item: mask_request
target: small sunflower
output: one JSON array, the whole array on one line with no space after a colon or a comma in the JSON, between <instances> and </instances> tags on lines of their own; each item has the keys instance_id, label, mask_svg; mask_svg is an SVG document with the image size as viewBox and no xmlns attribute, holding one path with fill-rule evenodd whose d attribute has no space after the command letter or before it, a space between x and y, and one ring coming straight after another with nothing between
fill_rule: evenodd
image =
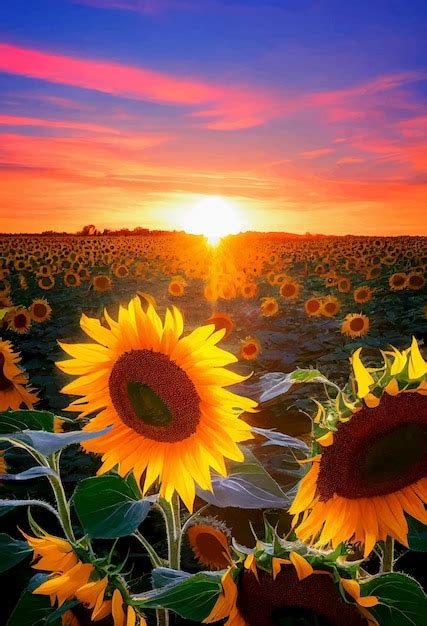
<instances>
[{"instance_id":1,"label":"small sunflower","mask_svg":"<svg viewBox=\"0 0 427 626\"><path fill-rule=\"evenodd\" d=\"M168 290L169 294L175 297L180 297L184 295L185 289L186 284L184 280L180 278L176 278L171 280L168 286Z\"/></svg>"},{"instance_id":2,"label":"small sunflower","mask_svg":"<svg viewBox=\"0 0 427 626\"><path fill-rule=\"evenodd\" d=\"M17 308L9 314L7 316L8 325L9 329L19 334L23 334L27 333L30 327L32 319L30 314L28 310L24 308Z\"/></svg>"},{"instance_id":3,"label":"small sunflower","mask_svg":"<svg viewBox=\"0 0 427 626\"><path fill-rule=\"evenodd\" d=\"M266 297L262 298L260 307L261 313L263 317L273 317L277 315L279 311L279 305L275 297Z\"/></svg>"},{"instance_id":4,"label":"small sunflower","mask_svg":"<svg viewBox=\"0 0 427 626\"><path fill-rule=\"evenodd\" d=\"M366 368L360 358L361 347L352 356L353 384L324 406L320 405L313 426L315 437L313 449L312 467L302 480L296 497L290 509L298 538L317 547L326 546L336 547L342 542L349 541L363 546L365 558L370 554L377 541L385 541L389 535L407 546L408 526L405 513L427 525L427 427L426 382L427 366L414 339L410 348L401 352L397 350L384 354L384 366L378 369Z\"/></svg>"},{"instance_id":5,"label":"small sunflower","mask_svg":"<svg viewBox=\"0 0 427 626\"><path fill-rule=\"evenodd\" d=\"M298 282L289 278L283 282L280 287L279 292L282 297L288 300L294 300L298 298L301 286Z\"/></svg>"},{"instance_id":6,"label":"small sunflower","mask_svg":"<svg viewBox=\"0 0 427 626\"><path fill-rule=\"evenodd\" d=\"M341 306L340 300L333 296L329 296L323 300L321 304L320 310L320 314L326 317L333 317L339 313Z\"/></svg>"},{"instance_id":7,"label":"small sunflower","mask_svg":"<svg viewBox=\"0 0 427 626\"><path fill-rule=\"evenodd\" d=\"M353 292L353 297L355 302L360 304L369 302L372 298L373 292L372 288L368 286L362 286L358 288Z\"/></svg>"},{"instance_id":8,"label":"small sunflower","mask_svg":"<svg viewBox=\"0 0 427 626\"><path fill-rule=\"evenodd\" d=\"M47 320L51 317L52 310L47 300L43 299L34 299L30 307L29 308L29 312L33 321L41 323Z\"/></svg>"},{"instance_id":9,"label":"small sunflower","mask_svg":"<svg viewBox=\"0 0 427 626\"><path fill-rule=\"evenodd\" d=\"M106 292L112 290L112 283L111 279L108 275L104 274L100 274L94 276L92 280L92 285L94 290L98 292Z\"/></svg>"},{"instance_id":10,"label":"small sunflower","mask_svg":"<svg viewBox=\"0 0 427 626\"><path fill-rule=\"evenodd\" d=\"M423 273L414 270L409 273L406 280L405 284L408 289L416 291L423 289L425 285L425 279Z\"/></svg>"},{"instance_id":11,"label":"small sunflower","mask_svg":"<svg viewBox=\"0 0 427 626\"><path fill-rule=\"evenodd\" d=\"M66 287L71 288L75 288L77 287L81 284L81 280L79 274L73 270L69 270L64 273L63 278L63 282Z\"/></svg>"},{"instance_id":12,"label":"small sunflower","mask_svg":"<svg viewBox=\"0 0 427 626\"><path fill-rule=\"evenodd\" d=\"M223 328L225 332L224 337L225 338L233 331L234 327L234 322L231 316L224 312L214 312L206 322L208 324L214 324L216 332L222 330Z\"/></svg>"},{"instance_id":13,"label":"small sunflower","mask_svg":"<svg viewBox=\"0 0 427 626\"><path fill-rule=\"evenodd\" d=\"M213 518L204 518L198 517L197 521L191 525L187 532L188 541L199 563L211 569L223 569L232 564L232 559L229 545L230 541L230 537L224 524Z\"/></svg>"},{"instance_id":14,"label":"small sunflower","mask_svg":"<svg viewBox=\"0 0 427 626\"><path fill-rule=\"evenodd\" d=\"M406 288L406 284L407 276L404 272L399 272L392 274L389 278L389 286L392 291L398 291L402 290Z\"/></svg>"},{"instance_id":15,"label":"small sunflower","mask_svg":"<svg viewBox=\"0 0 427 626\"><path fill-rule=\"evenodd\" d=\"M240 358L246 360L252 360L256 359L259 355L261 351L261 346L259 340L253 337L248 336L242 343L239 354Z\"/></svg>"},{"instance_id":16,"label":"small sunflower","mask_svg":"<svg viewBox=\"0 0 427 626\"><path fill-rule=\"evenodd\" d=\"M216 345L223 336L223 331L216 332L213 324L197 328L183 338L183 317L176 307L167 311L163 323L152 305L143 310L139 297L134 297L127 307L120 306L118 321L113 320L105 309L104 315L109 328L103 327L98 320L82 316L81 327L97 344L61 344L64 350L74 358L57 364L61 370L79 377L62 389L64 393L83 397L71 403L68 410L80 412L83 417L98 412L83 429L90 431L112 425L111 432L84 444L85 450L103 454L100 474L117 465L121 477L132 471L139 482L145 471L144 494L158 478L161 495L169 501L176 490L190 511L193 505L196 483L203 489L211 489L210 467L222 475L226 474L224 458L241 461L243 454L237 444L252 437L249 425L239 418L243 411L254 411L256 403L223 388L246 379L224 368L237 358Z\"/></svg>"},{"instance_id":17,"label":"small sunflower","mask_svg":"<svg viewBox=\"0 0 427 626\"><path fill-rule=\"evenodd\" d=\"M305 311L308 316L311 317L318 317L321 313L322 302L319 298L313 297L305 301L304 306Z\"/></svg>"},{"instance_id":18,"label":"small sunflower","mask_svg":"<svg viewBox=\"0 0 427 626\"><path fill-rule=\"evenodd\" d=\"M252 282L248 282L241 286L241 292L242 296L246 299L251 299L255 297L257 293L258 289L258 285L256 283Z\"/></svg>"},{"instance_id":19,"label":"small sunflower","mask_svg":"<svg viewBox=\"0 0 427 626\"><path fill-rule=\"evenodd\" d=\"M129 274L129 270L127 266L123 264L117 264L113 269L114 275L118 278L126 278Z\"/></svg>"},{"instance_id":20,"label":"small sunflower","mask_svg":"<svg viewBox=\"0 0 427 626\"><path fill-rule=\"evenodd\" d=\"M337 286L339 292L342 293L346 293L350 292L351 288L351 282L349 278L345 277L342 277L338 279Z\"/></svg>"},{"instance_id":21,"label":"small sunflower","mask_svg":"<svg viewBox=\"0 0 427 626\"><path fill-rule=\"evenodd\" d=\"M39 288L43 290L49 290L53 288L55 284L55 280L53 276L48 275L44 275L39 278L37 282Z\"/></svg>"},{"instance_id":22,"label":"small sunflower","mask_svg":"<svg viewBox=\"0 0 427 626\"><path fill-rule=\"evenodd\" d=\"M347 336L352 338L365 336L369 331L370 323L369 317L365 315L361 314L351 313L346 316L342 324L341 329L341 333Z\"/></svg>"}]
</instances>

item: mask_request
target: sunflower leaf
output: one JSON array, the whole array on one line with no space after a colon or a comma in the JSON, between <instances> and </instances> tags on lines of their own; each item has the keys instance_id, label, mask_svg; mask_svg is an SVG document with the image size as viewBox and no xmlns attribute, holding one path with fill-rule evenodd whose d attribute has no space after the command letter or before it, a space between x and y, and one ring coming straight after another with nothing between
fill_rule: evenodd
<instances>
[{"instance_id":1,"label":"sunflower leaf","mask_svg":"<svg viewBox=\"0 0 427 626\"><path fill-rule=\"evenodd\" d=\"M182 572L168 573L168 577L174 581L154 590L132 597L133 602L143 608L164 608L172 610L185 619L200 623L210 614L221 591L221 575L215 572L199 572L193 575L187 576ZM154 569L153 578L157 575Z\"/></svg>"},{"instance_id":2,"label":"sunflower leaf","mask_svg":"<svg viewBox=\"0 0 427 626\"><path fill-rule=\"evenodd\" d=\"M427 526L421 522L411 517L408 517L408 540L409 548L414 551L419 552L427 552Z\"/></svg>"},{"instance_id":3,"label":"sunflower leaf","mask_svg":"<svg viewBox=\"0 0 427 626\"><path fill-rule=\"evenodd\" d=\"M382 626L424 626L427 613L427 597L421 587L415 580L404 574L398 573L389 573L374 577L367 582L361 585L361 596L372 595L377 596L379 600L379 604L369 609L370 611Z\"/></svg>"},{"instance_id":4,"label":"sunflower leaf","mask_svg":"<svg viewBox=\"0 0 427 626\"><path fill-rule=\"evenodd\" d=\"M57 473L52 469L48 467L40 466L36 466L17 474L10 474L8 473L4 474L0 474L0 481L10 480L15 481L27 480L32 479L43 476L53 476L58 477Z\"/></svg>"},{"instance_id":5,"label":"sunflower leaf","mask_svg":"<svg viewBox=\"0 0 427 626\"><path fill-rule=\"evenodd\" d=\"M53 413L46 411L20 410L15 411L9 410L10 411L0 412L0 433L4 434L13 433L28 429L41 430L50 432L54 432L54 420L55 416Z\"/></svg>"},{"instance_id":6,"label":"sunflower leaf","mask_svg":"<svg viewBox=\"0 0 427 626\"><path fill-rule=\"evenodd\" d=\"M212 476L212 492L198 489L197 494L209 504L223 508L230 507L235 507L247 509L280 508L287 508L290 504L290 499L252 453L248 449L244 449L245 457L244 462L234 464L229 471L229 475L225 477L217 476Z\"/></svg>"},{"instance_id":7,"label":"sunflower leaf","mask_svg":"<svg viewBox=\"0 0 427 626\"><path fill-rule=\"evenodd\" d=\"M35 595L31 592L43 582L47 579L47 575L43 574L36 574L30 581L27 587L22 593L15 607L5 626L41 626L47 623L48 616L56 610L51 605L49 596L39 595ZM58 618L49 622L52 626L61 626L61 620L58 615Z\"/></svg>"},{"instance_id":8,"label":"sunflower leaf","mask_svg":"<svg viewBox=\"0 0 427 626\"><path fill-rule=\"evenodd\" d=\"M104 476L86 478L78 484L72 498L74 506L80 521L84 529L91 537L109 539L131 535L147 516L152 502L152 498L137 498L133 486L124 479L116 475L108 475Z\"/></svg>"},{"instance_id":9,"label":"sunflower leaf","mask_svg":"<svg viewBox=\"0 0 427 626\"><path fill-rule=\"evenodd\" d=\"M108 427L100 431L95 432L77 431L62 433L57 433L35 430L24 430L9 436L10 439L20 441L30 446L42 454L48 456L62 449L67 446L96 438L105 434L112 429Z\"/></svg>"},{"instance_id":10,"label":"sunflower leaf","mask_svg":"<svg viewBox=\"0 0 427 626\"><path fill-rule=\"evenodd\" d=\"M32 548L24 541L17 540L4 533L0 533L0 574L6 571L23 560L33 552Z\"/></svg>"}]
</instances>

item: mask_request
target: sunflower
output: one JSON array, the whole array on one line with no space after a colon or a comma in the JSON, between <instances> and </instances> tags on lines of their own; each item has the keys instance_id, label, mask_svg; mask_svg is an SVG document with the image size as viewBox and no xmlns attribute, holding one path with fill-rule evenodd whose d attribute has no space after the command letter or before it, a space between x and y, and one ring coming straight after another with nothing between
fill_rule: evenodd
<instances>
[{"instance_id":1,"label":"sunflower","mask_svg":"<svg viewBox=\"0 0 427 626\"><path fill-rule=\"evenodd\" d=\"M168 286L168 290L169 294L175 297L180 297L184 295L185 288L186 284L183 280L179 278L180 279L172 279L169 284Z\"/></svg>"},{"instance_id":2,"label":"sunflower","mask_svg":"<svg viewBox=\"0 0 427 626\"><path fill-rule=\"evenodd\" d=\"M366 279L368 280L372 280L376 279L380 277L382 272L382 268L381 265L374 265L370 267L369 267L366 272Z\"/></svg>"},{"instance_id":3,"label":"sunflower","mask_svg":"<svg viewBox=\"0 0 427 626\"><path fill-rule=\"evenodd\" d=\"M214 324L216 332L217 331L224 329L225 333L224 334L224 339L233 331L234 327L234 322L231 316L224 312L214 312L205 323L210 324Z\"/></svg>"},{"instance_id":4,"label":"sunflower","mask_svg":"<svg viewBox=\"0 0 427 626\"><path fill-rule=\"evenodd\" d=\"M29 309L29 312L33 321L41 323L47 320L51 317L52 310L48 302L44 299L34 299Z\"/></svg>"},{"instance_id":5,"label":"sunflower","mask_svg":"<svg viewBox=\"0 0 427 626\"><path fill-rule=\"evenodd\" d=\"M290 278L289 278L281 284L279 291L281 296L286 299L290 300L294 300L298 298L300 290L300 284L296 281Z\"/></svg>"},{"instance_id":6,"label":"sunflower","mask_svg":"<svg viewBox=\"0 0 427 626\"><path fill-rule=\"evenodd\" d=\"M402 290L406 288L406 284L407 276L404 272L399 272L392 274L389 278L389 286L392 291L397 291Z\"/></svg>"},{"instance_id":7,"label":"sunflower","mask_svg":"<svg viewBox=\"0 0 427 626\"><path fill-rule=\"evenodd\" d=\"M83 562L75 552L72 546L67 540L45 533L40 537L33 537L23 533L29 545L34 551L34 561L32 567L37 570L47 571L51 574L48 579L33 590L32 594L49 596L52 607L56 604L60 607L67 601L75 599L79 600L85 609L92 611L90 620L96 622L112 615L114 626L131 626L135 624L136 614L133 607L124 605L124 601L119 589L111 587L108 576L97 569L95 565L89 562ZM66 625L81 624L73 611L62 623ZM145 619L141 618L142 624L146 624ZM83 610L76 609L77 614Z\"/></svg>"},{"instance_id":8,"label":"sunflower","mask_svg":"<svg viewBox=\"0 0 427 626\"><path fill-rule=\"evenodd\" d=\"M110 291L112 288L112 283L111 279L108 275L104 274L100 274L93 277L92 281L92 285L95 291L102 292Z\"/></svg>"},{"instance_id":9,"label":"sunflower","mask_svg":"<svg viewBox=\"0 0 427 626\"><path fill-rule=\"evenodd\" d=\"M320 314L326 317L332 317L338 314L340 310L341 304L337 297L332 296L328 296L322 301L320 309Z\"/></svg>"},{"instance_id":10,"label":"sunflower","mask_svg":"<svg viewBox=\"0 0 427 626\"><path fill-rule=\"evenodd\" d=\"M144 312L139 297L134 297L127 307L120 306L118 321L113 321L105 309L104 315L109 328L103 327L98 320L82 316L81 328L98 343L73 345L62 344L63 350L75 358L58 363L60 370L79 377L63 389L64 393L82 396L67 408L84 416L102 411L83 428L89 432L112 425L111 432L84 444L85 450L103 454L100 474L104 473L117 465L121 477L132 471L139 482L145 471L144 492L159 478L161 495L169 501L176 490L190 511L193 505L196 483L203 489L211 489L210 467L225 476L224 457L238 461L244 459L238 443L252 437L249 426L239 418L242 411L254 411L256 402L232 393L224 387L246 379L224 367L238 359L216 345L225 331L216 332L213 324L197 328L183 338L183 317L176 307L167 311L163 323L151 303Z\"/></svg>"},{"instance_id":11,"label":"sunflower","mask_svg":"<svg viewBox=\"0 0 427 626\"><path fill-rule=\"evenodd\" d=\"M206 566L211 569L215 569L219 570L227 567L232 564L232 559L229 546L230 540L229 534L225 525L213 518L206 518L198 517L196 522L187 530L187 537L191 547L199 563Z\"/></svg>"},{"instance_id":12,"label":"sunflower","mask_svg":"<svg viewBox=\"0 0 427 626\"><path fill-rule=\"evenodd\" d=\"M78 274L78 273L73 270L69 270L64 273L63 278L63 282L66 287L70 288L74 288L78 287L81 283L81 280Z\"/></svg>"},{"instance_id":13,"label":"sunflower","mask_svg":"<svg viewBox=\"0 0 427 626\"><path fill-rule=\"evenodd\" d=\"M346 316L342 324L341 329L341 333L347 336L352 338L357 337L361 337L367 334L369 330L370 323L369 319L366 315L360 314L351 313Z\"/></svg>"},{"instance_id":14,"label":"sunflower","mask_svg":"<svg viewBox=\"0 0 427 626\"><path fill-rule=\"evenodd\" d=\"M425 284L425 279L423 273L414 270L409 273L406 280L405 285L408 289L415 290L420 290L424 288Z\"/></svg>"},{"instance_id":15,"label":"sunflower","mask_svg":"<svg viewBox=\"0 0 427 626\"><path fill-rule=\"evenodd\" d=\"M358 626L379 625L369 610L380 602L376 596L363 595L363 587L356 579L351 578L348 570L329 559L326 555L320 558L309 552L299 544L288 543L285 547L277 537L274 544L258 542L254 551L245 548L239 553L240 559L227 568L221 578L221 589L212 610L202 623L212 623L227 618L227 626L276 626L280 624L324 624L330 626Z\"/></svg>"},{"instance_id":16,"label":"sunflower","mask_svg":"<svg viewBox=\"0 0 427 626\"><path fill-rule=\"evenodd\" d=\"M257 293L258 289L258 285L252 282L248 282L241 286L241 292L242 296L246 299L251 299L255 297Z\"/></svg>"},{"instance_id":17,"label":"sunflower","mask_svg":"<svg viewBox=\"0 0 427 626\"><path fill-rule=\"evenodd\" d=\"M6 474L8 470L7 463L6 464L5 454L4 450L0 450L0 474Z\"/></svg>"},{"instance_id":18,"label":"sunflower","mask_svg":"<svg viewBox=\"0 0 427 626\"><path fill-rule=\"evenodd\" d=\"M18 278L19 284L20 289L25 290L29 289L28 288L28 284L26 279L24 275L23 274L19 274Z\"/></svg>"},{"instance_id":19,"label":"sunflower","mask_svg":"<svg viewBox=\"0 0 427 626\"><path fill-rule=\"evenodd\" d=\"M242 343L239 354L240 358L247 360L253 360L257 358L261 351L261 347L260 342L256 338L248 336Z\"/></svg>"},{"instance_id":20,"label":"sunflower","mask_svg":"<svg viewBox=\"0 0 427 626\"><path fill-rule=\"evenodd\" d=\"M17 308L9 314L7 316L8 325L9 329L19 334L23 334L27 333L30 327L32 319L30 314L27 309L23 308Z\"/></svg>"},{"instance_id":21,"label":"sunflower","mask_svg":"<svg viewBox=\"0 0 427 626\"><path fill-rule=\"evenodd\" d=\"M373 291L371 287L367 286L362 286L354 290L353 295L354 301L358 303L366 303L370 301L372 297L373 293Z\"/></svg>"},{"instance_id":22,"label":"sunflower","mask_svg":"<svg viewBox=\"0 0 427 626\"><path fill-rule=\"evenodd\" d=\"M311 317L317 317L321 314L321 310L322 302L319 298L314 297L310 297L304 304L304 308L307 315Z\"/></svg>"},{"instance_id":23,"label":"sunflower","mask_svg":"<svg viewBox=\"0 0 427 626\"><path fill-rule=\"evenodd\" d=\"M338 279L337 286L339 292L342 293L348 293L351 289L351 282L349 278L345 277L342 277Z\"/></svg>"},{"instance_id":24,"label":"sunflower","mask_svg":"<svg viewBox=\"0 0 427 626\"><path fill-rule=\"evenodd\" d=\"M261 301L260 309L263 317L273 317L277 315L279 311L279 306L277 300L273 297L264 297Z\"/></svg>"},{"instance_id":25,"label":"sunflower","mask_svg":"<svg viewBox=\"0 0 427 626\"><path fill-rule=\"evenodd\" d=\"M360 358L361 347L352 355L353 385L339 394L336 400L320 406L315 419L312 466L301 482L297 495L290 509L298 538L316 545L337 547L341 542L349 541L360 544L367 558L378 541L385 541L389 535L407 547L408 526L405 513L427 524L427 513L424 506L427 501L427 412L426 383L427 365L420 353L417 342L414 338L411 347L401 353L396 349L389 353L384 353L384 365L377 369L366 369Z\"/></svg>"},{"instance_id":26,"label":"sunflower","mask_svg":"<svg viewBox=\"0 0 427 626\"><path fill-rule=\"evenodd\" d=\"M47 275L46 276L42 276L37 280L38 287L44 290L49 290L53 288L55 284L55 280L53 276Z\"/></svg>"},{"instance_id":27,"label":"sunflower","mask_svg":"<svg viewBox=\"0 0 427 626\"><path fill-rule=\"evenodd\" d=\"M129 274L129 270L127 266L123 264L117 264L113 269L114 275L118 278L124 278L128 276Z\"/></svg>"}]
</instances>

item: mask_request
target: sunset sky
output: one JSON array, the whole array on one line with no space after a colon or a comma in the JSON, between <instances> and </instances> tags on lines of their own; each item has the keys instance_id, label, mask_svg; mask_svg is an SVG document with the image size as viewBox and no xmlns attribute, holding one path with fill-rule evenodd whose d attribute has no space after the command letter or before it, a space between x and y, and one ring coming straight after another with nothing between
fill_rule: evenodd
<instances>
[{"instance_id":1,"label":"sunset sky","mask_svg":"<svg viewBox=\"0 0 427 626\"><path fill-rule=\"evenodd\" d=\"M427 2L421 0L194 0L2 0L0 34L0 232L63 230L72 232L91 222L99 228L112 227L187 228L188 215L216 209L211 196L238 212L243 229L338 234L427 234Z\"/></svg>"}]
</instances>

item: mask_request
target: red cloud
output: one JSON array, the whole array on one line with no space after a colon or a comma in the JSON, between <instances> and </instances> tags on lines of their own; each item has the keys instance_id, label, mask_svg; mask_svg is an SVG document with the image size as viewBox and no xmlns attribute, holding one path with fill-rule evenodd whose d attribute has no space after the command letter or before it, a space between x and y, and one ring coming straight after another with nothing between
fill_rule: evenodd
<instances>
[{"instance_id":1,"label":"red cloud","mask_svg":"<svg viewBox=\"0 0 427 626\"><path fill-rule=\"evenodd\" d=\"M13 126L31 126L53 128L66 128L76 130L83 130L96 133L103 132L115 134L120 134L118 130L110 127L88 123L68 121L48 120L47 119L35 118L7 115L0 115L0 125Z\"/></svg>"}]
</instances>

